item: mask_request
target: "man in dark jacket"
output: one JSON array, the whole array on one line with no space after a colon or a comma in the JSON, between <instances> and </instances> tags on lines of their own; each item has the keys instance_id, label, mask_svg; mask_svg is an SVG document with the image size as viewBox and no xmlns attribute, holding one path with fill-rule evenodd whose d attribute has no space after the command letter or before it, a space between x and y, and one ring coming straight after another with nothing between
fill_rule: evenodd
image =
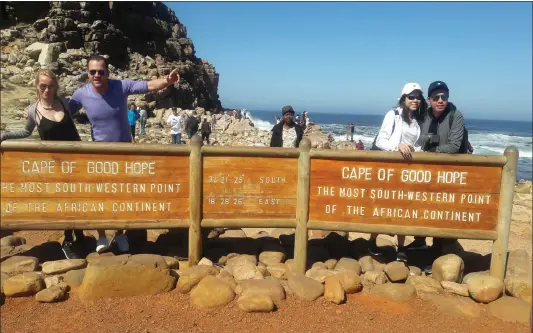
<instances>
[{"instance_id":1,"label":"man in dark jacket","mask_svg":"<svg viewBox=\"0 0 533 333\"><path fill-rule=\"evenodd\" d=\"M294 122L293 118L295 113L291 105L287 105L282 108L282 120L279 124L275 125L272 129L272 135L270 144L270 148L271 147L297 148L303 136L303 129L298 125Z\"/></svg>"},{"instance_id":2,"label":"man in dark jacket","mask_svg":"<svg viewBox=\"0 0 533 333\"><path fill-rule=\"evenodd\" d=\"M191 139L193 135L197 133L198 132L199 122L195 115L193 114L192 114L187 118L186 128L189 139Z\"/></svg>"},{"instance_id":3,"label":"man in dark jacket","mask_svg":"<svg viewBox=\"0 0 533 333\"><path fill-rule=\"evenodd\" d=\"M449 102L449 89L445 83L441 81L436 81L431 83L428 89L428 100L430 107L424 115L420 124L421 132L419 142L425 151L430 152L454 154L459 153L463 142L464 128L464 118L462 113L453 104ZM431 249L435 257L441 256L442 251L442 246L446 243L457 241L452 239L433 238L433 245ZM415 237L414 241L406 247L413 250L427 248L425 237ZM428 265L425 272L432 273Z\"/></svg>"}]
</instances>

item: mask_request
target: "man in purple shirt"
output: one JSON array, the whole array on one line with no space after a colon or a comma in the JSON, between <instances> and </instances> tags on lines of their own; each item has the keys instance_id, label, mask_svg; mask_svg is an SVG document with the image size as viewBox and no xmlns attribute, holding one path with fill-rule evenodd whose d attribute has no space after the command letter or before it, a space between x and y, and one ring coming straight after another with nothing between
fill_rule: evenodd
<instances>
[{"instance_id":1,"label":"man in purple shirt","mask_svg":"<svg viewBox=\"0 0 533 333\"><path fill-rule=\"evenodd\" d=\"M85 110L91 125L91 132L93 141L106 142L132 142L131 131L128 119L127 99L130 94L141 94L166 88L170 85L180 81L180 77L176 69L164 78L147 81L117 80L109 79L108 61L103 57L96 55L88 58L88 77L90 82L74 92L69 103L71 114L76 114L83 106ZM117 231L115 238L118 247L121 252L127 252L129 248L128 239L121 231ZM104 230L98 230L99 236L96 250L100 253L106 250L109 246Z\"/></svg>"}]
</instances>

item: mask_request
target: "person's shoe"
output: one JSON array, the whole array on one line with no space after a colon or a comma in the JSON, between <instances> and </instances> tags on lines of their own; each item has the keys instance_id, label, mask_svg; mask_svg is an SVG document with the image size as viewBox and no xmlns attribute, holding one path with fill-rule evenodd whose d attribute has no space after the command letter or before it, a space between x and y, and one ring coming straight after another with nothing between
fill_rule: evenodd
<instances>
[{"instance_id":1,"label":"person's shoe","mask_svg":"<svg viewBox=\"0 0 533 333\"><path fill-rule=\"evenodd\" d=\"M404 247L398 247L397 254L397 259L395 260L402 262L407 263L407 259L406 248Z\"/></svg>"},{"instance_id":2,"label":"person's shoe","mask_svg":"<svg viewBox=\"0 0 533 333\"><path fill-rule=\"evenodd\" d=\"M368 252L372 255L379 256L377 255L382 255L383 253L379 247L377 245L375 240L370 240L369 243L370 243L368 247Z\"/></svg>"},{"instance_id":3,"label":"person's shoe","mask_svg":"<svg viewBox=\"0 0 533 333\"><path fill-rule=\"evenodd\" d=\"M117 245L118 250L123 253L128 252L129 250L129 244L127 236L123 234L118 234L117 236L116 234L114 241Z\"/></svg>"},{"instance_id":4,"label":"person's shoe","mask_svg":"<svg viewBox=\"0 0 533 333\"><path fill-rule=\"evenodd\" d=\"M74 242L70 241L64 241L62 245L62 250L67 260L68 259L83 259L83 255L82 257L79 253L78 254L79 250Z\"/></svg>"},{"instance_id":5,"label":"person's shoe","mask_svg":"<svg viewBox=\"0 0 533 333\"><path fill-rule=\"evenodd\" d=\"M109 247L109 243L106 237L99 237L97 241L96 252L100 254L107 250Z\"/></svg>"},{"instance_id":6,"label":"person's shoe","mask_svg":"<svg viewBox=\"0 0 533 333\"><path fill-rule=\"evenodd\" d=\"M423 239L416 239L411 243L404 248L407 250L423 250L428 249L428 247L426 243L425 238L421 238Z\"/></svg>"},{"instance_id":7,"label":"person's shoe","mask_svg":"<svg viewBox=\"0 0 533 333\"><path fill-rule=\"evenodd\" d=\"M423 270L426 275L428 275L432 274L432 265L428 265L424 267L424 270Z\"/></svg>"}]
</instances>

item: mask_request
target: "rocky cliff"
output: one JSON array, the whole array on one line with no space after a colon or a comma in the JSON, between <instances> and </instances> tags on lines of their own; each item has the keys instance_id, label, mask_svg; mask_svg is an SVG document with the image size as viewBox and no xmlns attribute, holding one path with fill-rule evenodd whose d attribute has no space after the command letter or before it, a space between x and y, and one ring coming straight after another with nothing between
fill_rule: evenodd
<instances>
[{"instance_id":1,"label":"rocky cliff","mask_svg":"<svg viewBox=\"0 0 533 333\"><path fill-rule=\"evenodd\" d=\"M218 84L219 76L214 67L205 60L196 57L193 41L187 37L187 30L172 10L160 2L8 2L0 2L2 18L2 56L2 79L7 79L14 84L31 85L35 71L44 66L51 68L60 75L63 92L67 95L86 82L86 58L93 53L107 56L112 67L112 76L116 78L141 79L150 79L166 75L173 69L178 69L181 76L180 82L157 94L148 94L139 98L155 108L175 106L183 108L194 108L199 107L209 110L218 110L222 109L218 94Z\"/></svg>"}]
</instances>

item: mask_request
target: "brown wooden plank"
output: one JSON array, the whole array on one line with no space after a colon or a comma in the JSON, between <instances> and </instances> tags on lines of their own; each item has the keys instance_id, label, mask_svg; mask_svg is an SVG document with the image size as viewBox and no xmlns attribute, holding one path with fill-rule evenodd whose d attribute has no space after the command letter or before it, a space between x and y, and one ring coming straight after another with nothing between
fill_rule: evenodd
<instances>
[{"instance_id":1,"label":"brown wooden plank","mask_svg":"<svg viewBox=\"0 0 533 333\"><path fill-rule=\"evenodd\" d=\"M417 163L368 162L344 161L318 159L311 162L310 220L323 221L411 226L416 227L433 227L476 230L494 230L497 222L501 176L501 167L433 165Z\"/></svg>"},{"instance_id":2,"label":"brown wooden plank","mask_svg":"<svg viewBox=\"0 0 533 333\"><path fill-rule=\"evenodd\" d=\"M73 221L100 220L135 221L185 219L189 215L189 156L165 156L106 154L31 152L3 151L1 159L1 195L1 216L3 221L32 221L39 220L51 222L65 219ZM14 202L18 208L13 210Z\"/></svg>"},{"instance_id":3,"label":"brown wooden plank","mask_svg":"<svg viewBox=\"0 0 533 333\"><path fill-rule=\"evenodd\" d=\"M294 218L296 211L297 163L297 159L252 157L204 157L203 184L203 218L208 219L221 218L225 219L240 218Z\"/></svg>"}]
</instances>

